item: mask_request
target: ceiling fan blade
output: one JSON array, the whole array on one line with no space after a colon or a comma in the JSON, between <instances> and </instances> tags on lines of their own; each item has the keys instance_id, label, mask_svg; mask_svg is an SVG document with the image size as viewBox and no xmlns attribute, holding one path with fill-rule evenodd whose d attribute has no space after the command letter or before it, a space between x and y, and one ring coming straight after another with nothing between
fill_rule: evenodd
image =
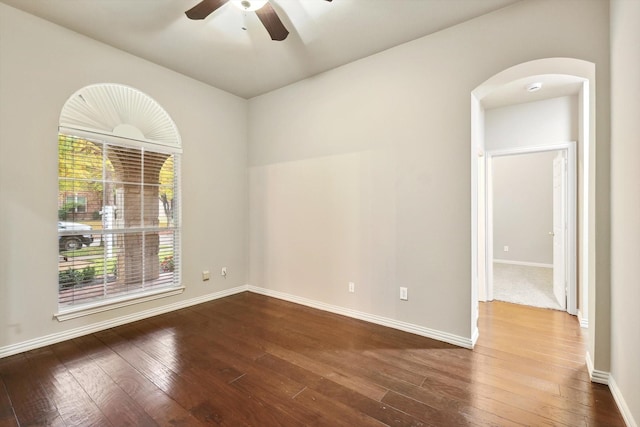
<instances>
[{"instance_id":1,"label":"ceiling fan blade","mask_svg":"<svg viewBox=\"0 0 640 427\"><path fill-rule=\"evenodd\" d=\"M205 18L220 7L227 3L229 0L203 0L195 6L187 11L185 13L188 18L195 20L200 20Z\"/></svg>"},{"instance_id":2,"label":"ceiling fan blade","mask_svg":"<svg viewBox=\"0 0 640 427\"><path fill-rule=\"evenodd\" d=\"M285 40L289 33L278 16L276 12L268 1L263 7L255 11L258 17L270 35L272 40L280 41Z\"/></svg>"}]
</instances>

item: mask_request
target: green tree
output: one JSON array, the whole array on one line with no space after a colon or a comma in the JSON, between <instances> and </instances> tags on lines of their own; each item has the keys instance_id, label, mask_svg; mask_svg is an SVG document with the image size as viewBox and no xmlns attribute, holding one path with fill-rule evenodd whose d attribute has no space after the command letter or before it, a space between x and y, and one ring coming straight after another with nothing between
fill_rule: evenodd
<instances>
[{"instance_id":1,"label":"green tree","mask_svg":"<svg viewBox=\"0 0 640 427\"><path fill-rule=\"evenodd\" d=\"M162 203L165 215L168 219L167 226L171 225L173 219L174 207L174 187L175 183L174 181L175 177L174 172L174 157L170 156L165 161L161 169L159 177L160 185L159 197Z\"/></svg>"},{"instance_id":2,"label":"green tree","mask_svg":"<svg viewBox=\"0 0 640 427\"><path fill-rule=\"evenodd\" d=\"M65 219L76 207L74 203L69 203L69 198L80 193L93 193L91 200L97 200L101 205L113 203L111 200L104 200L105 195L109 198L111 191L109 182L113 172L113 167L108 160L103 164L103 144L59 133L58 148L59 201L59 219ZM105 190L105 177L107 187Z\"/></svg>"},{"instance_id":3,"label":"green tree","mask_svg":"<svg viewBox=\"0 0 640 427\"><path fill-rule=\"evenodd\" d=\"M102 153L102 149L99 145L89 141L61 134L59 134L58 152L59 188L59 192L68 192L91 191L101 192L103 188L101 181L103 172L102 163L103 158Z\"/></svg>"}]
</instances>

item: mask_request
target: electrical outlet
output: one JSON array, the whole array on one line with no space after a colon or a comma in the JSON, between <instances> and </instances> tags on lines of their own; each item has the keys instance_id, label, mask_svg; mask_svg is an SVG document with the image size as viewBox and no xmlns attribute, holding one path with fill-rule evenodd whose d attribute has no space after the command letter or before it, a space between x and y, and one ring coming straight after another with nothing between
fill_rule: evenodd
<instances>
[{"instance_id":1,"label":"electrical outlet","mask_svg":"<svg viewBox=\"0 0 640 427\"><path fill-rule=\"evenodd\" d=\"M408 300L408 288L406 287L400 287L400 299L403 300Z\"/></svg>"},{"instance_id":2,"label":"electrical outlet","mask_svg":"<svg viewBox=\"0 0 640 427\"><path fill-rule=\"evenodd\" d=\"M348 289L350 293L354 293L355 291L355 283L353 282L349 282L348 285Z\"/></svg>"},{"instance_id":3,"label":"electrical outlet","mask_svg":"<svg viewBox=\"0 0 640 427\"><path fill-rule=\"evenodd\" d=\"M222 276L226 278L227 274L227 267L222 267L221 270L221 274L220 272L221 276Z\"/></svg>"},{"instance_id":4,"label":"electrical outlet","mask_svg":"<svg viewBox=\"0 0 640 427\"><path fill-rule=\"evenodd\" d=\"M509 246L505 245L503 249L504 252L509 252Z\"/></svg>"},{"instance_id":5,"label":"electrical outlet","mask_svg":"<svg viewBox=\"0 0 640 427\"><path fill-rule=\"evenodd\" d=\"M204 270L203 272L202 270L202 281L206 281L210 280L210 272L208 270Z\"/></svg>"}]
</instances>

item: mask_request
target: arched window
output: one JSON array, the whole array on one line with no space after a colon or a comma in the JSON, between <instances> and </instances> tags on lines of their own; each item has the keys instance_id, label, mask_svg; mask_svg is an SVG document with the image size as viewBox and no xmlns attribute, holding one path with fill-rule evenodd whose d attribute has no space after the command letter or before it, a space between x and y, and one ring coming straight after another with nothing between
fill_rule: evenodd
<instances>
[{"instance_id":1,"label":"arched window","mask_svg":"<svg viewBox=\"0 0 640 427\"><path fill-rule=\"evenodd\" d=\"M99 84L86 87L75 93L65 104L60 117L58 142L59 188L58 201L59 293L59 314L75 317L69 313L155 295L180 288L180 217L179 213L181 144L177 129L168 114L152 99L136 89L116 84Z\"/></svg>"}]
</instances>

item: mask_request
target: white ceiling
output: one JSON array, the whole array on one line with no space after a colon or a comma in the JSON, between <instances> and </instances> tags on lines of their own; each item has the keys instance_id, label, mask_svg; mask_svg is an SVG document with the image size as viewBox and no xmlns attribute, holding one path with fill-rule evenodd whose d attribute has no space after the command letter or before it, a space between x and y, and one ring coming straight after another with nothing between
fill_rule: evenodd
<instances>
[{"instance_id":1,"label":"white ceiling","mask_svg":"<svg viewBox=\"0 0 640 427\"><path fill-rule=\"evenodd\" d=\"M216 87L245 98L250 98L457 24L512 4L520 0L335 0L331 3L323 0L269 0L290 33L285 41L273 42L255 14L242 12L230 4L224 5L203 21L191 21L183 13L201 0L0 0L2 2Z\"/></svg>"},{"instance_id":2,"label":"white ceiling","mask_svg":"<svg viewBox=\"0 0 640 427\"><path fill-rule=\"evenodd\" d=\"M528 102L532 102L557 97L575 95L579 94L585 79L574 76L557 74L545 74L543 75L537 75L515 80L493 89L489 94L482 99L482 104L485 109L489 109ZM528 92L527 86L533 83L539 83L543 86L537 92Z\"/></svg>"}]
</instances>

